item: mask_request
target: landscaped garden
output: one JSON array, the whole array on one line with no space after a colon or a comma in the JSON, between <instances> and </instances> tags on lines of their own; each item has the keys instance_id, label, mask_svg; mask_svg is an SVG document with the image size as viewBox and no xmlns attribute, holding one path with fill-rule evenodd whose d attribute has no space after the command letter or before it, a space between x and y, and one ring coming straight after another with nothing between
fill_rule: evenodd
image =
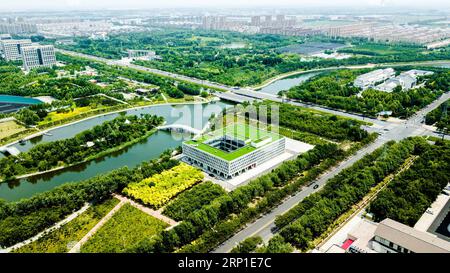
<instances>
[{"instance_id":1,"label":"landscaped garden","mask_svg":"<svg viewBox=\"0 0 450 273\"><path fill-rule=\"evenodd\" d=\"M203 180L203 175L200 170L184 163L181 164L169 170L167 170L159 174L156 174L137 183L131 183L124 189L123 193L153 208L157 209L169 202L173 197Z\"/></svg>"},{"instance_id":2,"label":"landscaped garden","mask_svg":"<svg viewBox=\"0 0 450 273\"><path fill-rule=\"evenodd\" d=\"M169 225L145 213L129 204L125 204L102 227L81 247L81 252L88 253L118 253L127 252L128 249L133 247L145 238L149 238L159 233Z\"/></svg>"},{"instance_id":3,"label":"landscaped garden","mask_svg":"<svg viewBox=\"0 0 450 273\"><path fill-rule=\"evenodd\" d=\"M164 209L162 213L175 220L180 221L186 218L189 214L202 207L211 203L217 198L226 194L225 190L220 186L209 181L201 183L182 193L173 200L168 203Z\"/></svg>"},{"instance_id":4,"label":"landscaped garden","mask_svg":"<svg viewBox=\"0 0 450 273\"><path fill-rule=\"evenodd\" d=\"M3 179L9 179L17 175L28 174L35 172L46 171L58 167L64 167L85 161L91 160L101 155L105 155L147 137L155 131L155 127L163 123L163 118L147 114L140 117L134 116L121 116L117 118L80 133L73 138L44 143L36 145L27 152L22 153L17 156L8 156L0 160L0 177Z\"/></svg>"}]
</instances>

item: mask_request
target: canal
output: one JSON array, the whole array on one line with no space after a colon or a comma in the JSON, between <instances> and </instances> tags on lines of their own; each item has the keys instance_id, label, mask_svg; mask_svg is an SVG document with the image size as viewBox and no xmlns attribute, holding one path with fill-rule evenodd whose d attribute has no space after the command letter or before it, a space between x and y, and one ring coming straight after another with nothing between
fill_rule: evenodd
<instances>
[{"instance_id":1,"label":"canal","mask_svg":"<svg viewBox=\"0 0 450 273\"><path fill-rule=\"evenodd\" d=\"M285 78L276 81L258 90L258 91L270 94L277 95L280 91L284 91L288 90L293 87L298 85L319 74L321 73L317 72L311 72L313 73L308 73L295 75Z\"/></svg>"},{"instance_id":2,"label":"canal","mask_svg":"<svg viewBox=\"0 0 450 273\"><path fill-rule=\"evenodd\" d=\"M124 166L132 168L143 162L158 158L160 154L168 149L172 149L180 146L184 136L163 131L158 131L147 139L143 141L118 152L90 162L50 173L0 184L0 198L9 201L15 201L33 196L35 194L50 190L57 186L67 183L79 182ZM184 124L201 130L207 122L211 114L221 112L224 108L232 105L222 102L206 104L162 105L126 111L126 114L130 114L138 115L147 113L161 116L165 118L166 124ZM113 119L120 114L116 113L87 120L74 124L49 131L49 135L45 135L31 140L22 145L17 144L16 147L23 151L27 151L36 144L46 142L73 137L77 133L87 130L107 120Z\"/></svg>"}]
</instances>

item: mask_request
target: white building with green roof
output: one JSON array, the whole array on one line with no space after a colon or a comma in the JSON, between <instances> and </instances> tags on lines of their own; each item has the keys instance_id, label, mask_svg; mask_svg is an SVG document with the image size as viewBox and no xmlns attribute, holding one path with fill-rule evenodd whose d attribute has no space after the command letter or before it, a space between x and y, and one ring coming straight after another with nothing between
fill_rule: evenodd
<instances>
[{"instance_id":1,"label":"white building with green roof","mask_svg":"<svg viewBox=\"0 0 450 273\"><path fill-rule=\"evenodd\" d=\"M203 135L197 139L186 141L182 144L183 150L184 160L188 163L200 168L209 174L222 179L231 179L256 167L284 153L286 144L286 138L276 133L260 129L252 126L236 123Z\"/></svg>"}]
</instances>

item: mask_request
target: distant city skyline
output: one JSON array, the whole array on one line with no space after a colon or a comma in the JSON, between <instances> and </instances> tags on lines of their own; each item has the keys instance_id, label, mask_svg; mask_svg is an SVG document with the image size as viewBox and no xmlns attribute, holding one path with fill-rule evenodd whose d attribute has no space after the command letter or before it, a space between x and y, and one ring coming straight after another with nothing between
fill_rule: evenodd
<instances>
[{"instance_id":1,"label":"distant city skyline","mask_svg":"<svg viewBox=\"0 0 450 273\"><path fill-rule=\"evenodd\" d=\"M256 4L254 0L170 0L154 2L155 1L135 0L128 0L126 1L118 0L41 0L37 1L33 0L23 0L1 4L0 11L43 11L66 10L84 10L107 9L129 9L174 8L186 8L190 7L195 8L203 7L207 8L230 7L246 7L279 6L277 7L289 6L322 7L320 6L333 7L346 7L353 6L358 8L365 7L404 7L434 9L450 8L450 2L443 0L414 1L402 0L337 0L333 1L327 0L280 0L276 1L270 0L258 0Z\"/></svg>"}]
</instances>

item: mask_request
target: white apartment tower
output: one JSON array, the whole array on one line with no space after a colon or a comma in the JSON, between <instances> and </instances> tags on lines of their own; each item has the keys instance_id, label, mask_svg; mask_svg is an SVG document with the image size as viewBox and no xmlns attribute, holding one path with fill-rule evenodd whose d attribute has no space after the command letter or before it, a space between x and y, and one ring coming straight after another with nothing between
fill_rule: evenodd
<instances>
[{"instance_id":1,"label":"white apartment tower","mask_svg":"<svg viewBox=\"0 0 450 273\"><path fill-rule=\"evenodd\" d=\"M27 46L22 49L22 55L24 68L28 71L34 68L39 67L50 67L56 64L56 59L54 47L51 45L34 45L32 46Z\"/></svg>"},{"instance_id":2,"label":"white apartment tower","mask_svg":"<svg viewBox=\"0 0 450 273\"><path fill-rule=\"evenodd\" d=\"M21 60L22 58L22 49L27 46L31 46L32 44L31 40L27 39L21 40L11 40L7 39L9 40L1 40L0 43L1 47L4 57L7 61L14 61Z\"/></svg>"}]
</instances>

